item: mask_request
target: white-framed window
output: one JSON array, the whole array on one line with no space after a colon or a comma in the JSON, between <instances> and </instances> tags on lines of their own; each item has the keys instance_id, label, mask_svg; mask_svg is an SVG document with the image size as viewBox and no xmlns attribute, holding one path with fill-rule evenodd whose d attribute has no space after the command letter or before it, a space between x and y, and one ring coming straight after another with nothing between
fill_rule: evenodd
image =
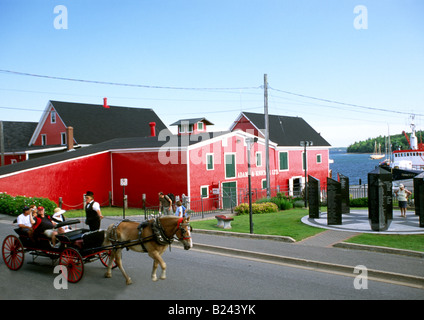
<instances>
[{"instance_id":1,"label":"white-framed window","mask_svg":"<svg viewBox=\"0 0 424 320\"><path fill-rule=\"evenodd\" d=\"M204 131L205 127L204 128L204 123L202 122L198 122L197 125L197 130L200 131Z\"/></svg>"},{"instance_id":2,"label":"white-framed window","mask_svg":"<svg viewBox=\"0 0 424 320\"><path fill-rule=\"evenodd\" d=\"M210 153L209 153L207 154L206 155L206 169L209 170L214 170L214 154Z\"/></svg>"},{"instance_id":3,"label":"white-framed window","mask_svg":"<svg viewBox=\"0 0 424 320\"><path fill-rule=\"evenodd\" d=\"M262 165L262 152L258 152L260 151L256 152L256 165L257 167L261 167Z\"/></svg>"},{"instance_id":4,"label":"white-framed window","mask_svg":"<svg viewBox=\"0 0 424 320\"><path fill-rule=\"evenodd\" d=\"M61 132L61 145L65 145L67 144L66 137L66 132Z\"/></svg>"},{"instance_id":5,"label":"white-framed window","mask_svg":"<svg viewBox=\"0 0 424 320\"><path fill-rule=\"evenodd\" d=\"M322 155L321 154L317 154L316 157L316 162L317 164L322 163Z\"/></svg>"},{"instance_id":6,"label":"white-framed window","mask_svg":"<svg viewBox=\"0 0 424 320\"><path fill-rule=\"evenodd\" d=\"M47 135L45 134L41 134L41 145L47 145Z\"/></svg>"},{"instance_id":7,"label":"white-framed window","mask_svg":"<svg viewBox=\"0 0 424 320\"><path fill-rule=\"evenodd\" d=\"M234 153L225 153L224 155L225 173L225 177L226 179L235 178L236 176L236 154Z\"/></svg>"},{"instance_id":8,"label":"white-framed window","mask_svg":"<svg viewBox=\"0 0 424 320\"><path fill-rule=\"evenodd\" d=\"M287 171L289 168L289 159L288 152L279 152L279 170L282 171Z\"/></svg>"},{"instance_id":9,"label":"white-framed window","mask_svg":"<svg viewBox=\"0 0 424 320\"><path fill-rule=\"evenodd\" d=\"M208 198L209 196L209 186L207 185L203 186L201 186L200 190L201 188L200 193L202 198Z\"/></svg>"},{"instance_id":10,"label":"white-framed window","mask_svg":"<svg viewBox=\"0 0 424 320\"><path fill-rule=\"evenodd\" d=\"M51 125L52 124L56 123L56 111L52 110L50 114Z\"/></svg>"}]
</instances>

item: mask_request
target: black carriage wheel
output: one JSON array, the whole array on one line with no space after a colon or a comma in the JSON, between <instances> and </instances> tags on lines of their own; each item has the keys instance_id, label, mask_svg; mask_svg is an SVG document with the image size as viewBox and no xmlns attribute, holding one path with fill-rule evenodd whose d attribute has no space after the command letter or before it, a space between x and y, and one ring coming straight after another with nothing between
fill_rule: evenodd
<instances>
[{"instance_id":1,"label":"black carriage wheel","mask_svg":"<svg viewBox=\"0 0 424 320\"><path fill-rule=\"evenodd\" d=\"M13 235L9 235L4 239L2 247L2 253L3 259L8 268L15 271L21 268L24 262L24 257L25 255L24 248L19 238Z\"/></svg>"},{"instance_id":2,"label":"black carriage wheel","mask_svg":"<svg viewBox=\"0 0 424 320\"><path fill-rule=\"evenodd\" d=\"M79 252L72 248L67 248L61 252L59 261L59 265L63 265L66 268L67 272L64 277L70 282L73 283L80 281L83 275L84 270L84 266L82 258Z\"/></svg>"},{"instance_id":3,"label":"black carriage wheel","mask_svg":"<svg viewBox=\"0 0 424 320\"><path fill-rule=\"evenodd\" d=\"M99 252L99 257L102 264L106 267L108 267L108 264L110 260L111 250L106 250L100 253ZM112 264L112 269L116 268L117 266L115 259Z\"/></svg>"}]
</instances>

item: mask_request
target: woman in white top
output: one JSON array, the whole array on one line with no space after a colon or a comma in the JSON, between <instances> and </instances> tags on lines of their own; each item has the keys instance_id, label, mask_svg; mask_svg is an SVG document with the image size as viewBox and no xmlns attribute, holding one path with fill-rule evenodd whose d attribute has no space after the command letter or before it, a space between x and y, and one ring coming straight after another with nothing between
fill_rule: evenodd
<instances>
[{"instance_id":1,"label":"woman in white top","mask_svg":"<svg viewBox=\"0 0 424 320\"><path fill-rule=\"evenodd\" d=\"M407 200L408 196L412 194L409 190L405 189L404 185L400 183L399 188L395 193L397 195L399 204L399 207L401 211L401 217L406 217L407 204Z\"/></svg>"}]
</instances>

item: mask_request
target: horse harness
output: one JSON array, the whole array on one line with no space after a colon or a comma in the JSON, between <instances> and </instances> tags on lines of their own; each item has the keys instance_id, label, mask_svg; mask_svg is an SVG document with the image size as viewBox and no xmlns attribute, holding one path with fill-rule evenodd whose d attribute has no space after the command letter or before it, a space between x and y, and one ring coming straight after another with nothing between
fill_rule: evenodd
<instances>
[{"instance_id":1,"label":"horse harness","mask_svg":"<svg viewBox=\"0 0 424 320\"><path fill-rule=\"evenodd\" d=\"M130 246L141 245L143 252L148 252L144 245L144 243L155 240L159 245L168 245L170 246L175 239L180 240L188 240L192 237L186 235L187 231L183 228L189 225L191 229L190 223L183 223L183 217L178 220L177 230L180 229L181 233L181 238L177 238L173 236L169 237L166 235L164 230L160 222L160 217L158 217L153 221L145 221L139 224L137 228L138 230L138 240L130 240L122 242L118 242L117 238L117 229L119 225L123 222L133 222L130 220L126 219L116 222L113 226L110 235L109 239L112 243L114 247L117 245L121 245L128 250ZM150 226L154 234L143 238L142 235L142 230L147 227Z\"/></svg>"}]
</instances>

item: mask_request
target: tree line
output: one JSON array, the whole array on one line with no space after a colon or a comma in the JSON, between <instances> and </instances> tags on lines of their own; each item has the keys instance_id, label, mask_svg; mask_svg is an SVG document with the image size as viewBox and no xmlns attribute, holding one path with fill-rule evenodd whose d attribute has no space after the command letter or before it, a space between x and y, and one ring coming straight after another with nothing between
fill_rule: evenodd
<instances>
[{"instance_id":1,"label":"tree line","mask_svg":"<svg viewBox=\"0 0 424 320\"><path fill-rule=\"evenodd\" d=\"M364 141L356 142L348 146L347 151L349 153L374 153L375 144L377 141L377 146L381 143L381 149L382 153L385 153L385 149L386 137L384 136L380 136L375 138L370 138ZM400 149L403 150L410 149L409 144L404 134L399 134L395 135L390 135L390 141L392 150L396 150ZM416 133L419 142L422 142L422 138L424 133L424 131L417 131Z\"/></svg>"}]
</instances>

